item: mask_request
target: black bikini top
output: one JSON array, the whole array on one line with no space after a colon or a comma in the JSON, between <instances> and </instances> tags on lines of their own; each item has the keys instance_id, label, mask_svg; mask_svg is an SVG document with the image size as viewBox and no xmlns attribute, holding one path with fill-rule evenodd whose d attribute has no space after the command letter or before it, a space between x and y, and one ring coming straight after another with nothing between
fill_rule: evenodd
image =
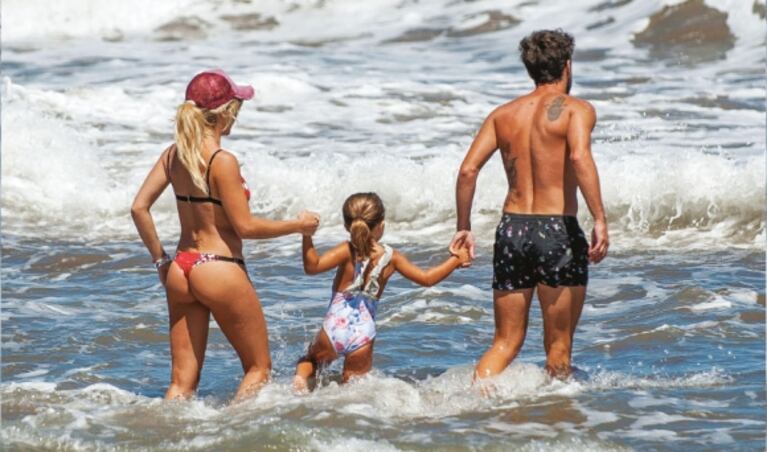
<instances>
[{"instance_id":1,"label":"black bikini top","mask_svg":"<svg viewBox=\"0 0 767 452\"><path fill-rule=\"evenodd\" d=\"M192 203L205 203L209 202L217 205L222 206L221 200L214 198L210 195L206 197L199 197L188 195L180 195L176 194L176 199L180 201L184 201ZM210 176L210 170L213 160L218 153L222 151L222 149L217 149L211 156L206 168L205 178L208 193L211 192L209 180ZM251 193L246 182L242 176L240 176L241 184L247 200L249 201L251 197ZM168 153L168 160L167 165L168 177L170 180L171 149Z\"/></svg>"},{"instance_id":2,"label":"black bikini top","mask_svg":"<svg viewBox=\"0 0 767 452\"><path fill-rule=\"evenodd\" d=\"M210 195L206 197L200 197L188 195L183 195L175 194L177 201L184 201L192 203L207 203L209 202L220 206L222 204L221 200L214 198ZM208 193L211 191L209 182L211 165L213 160L222 149L217 149L211 156L207 165L205 175L206 184ZM168 152L168 160L167 167L170 175L171 153L172 150Z\"/></svg>"}]
</instances>

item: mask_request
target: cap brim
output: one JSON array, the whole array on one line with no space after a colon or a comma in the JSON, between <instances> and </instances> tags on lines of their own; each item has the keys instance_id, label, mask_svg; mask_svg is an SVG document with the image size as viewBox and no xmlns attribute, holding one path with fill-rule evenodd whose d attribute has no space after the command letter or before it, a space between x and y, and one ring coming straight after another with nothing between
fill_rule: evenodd
<instances>
[{"instance_id":1,"label":"cap brim","mask_svg":"<svg viewBox=\"0 0 767 452\"><path fill-rule=\"evenodd\" d=\"M241 100L249 100L253 98L255 93L254 88L249 85L242 86L234 85L233 88L235 97Z\"/></svg>"},{"instance_id":2,"label":"cap brim","mask_svg":"<svg viewBox=\"0 0 767 452\"><path fill-rule=\"evenodd\" d=\"M249 100L254 97L255 91L253 87L249 85L237 85L221 68L217 68L205 72L214 73L223 76L229 83L234 93L235 98L242 100Z\"/></svg>"}]
</instances>

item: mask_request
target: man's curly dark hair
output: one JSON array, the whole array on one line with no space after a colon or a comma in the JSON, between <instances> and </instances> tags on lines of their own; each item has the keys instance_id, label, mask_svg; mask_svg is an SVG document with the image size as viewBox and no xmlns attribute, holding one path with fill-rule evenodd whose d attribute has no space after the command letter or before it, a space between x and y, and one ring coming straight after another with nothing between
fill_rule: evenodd
<instances>
[{"instance_id":1,"label":"man's curly dark hair","mask_svg":"<svg viewBox=\"0 0 767 452\"><path fill-rule=\"evenodd\" d=\"M574 48L574 37L558 28L557 30L539 30L522 39L519 45L522 60L530 76L534 81L536 85L553 83L561 79L567 61L571 59Z\"/></svg>"}]
</instances>

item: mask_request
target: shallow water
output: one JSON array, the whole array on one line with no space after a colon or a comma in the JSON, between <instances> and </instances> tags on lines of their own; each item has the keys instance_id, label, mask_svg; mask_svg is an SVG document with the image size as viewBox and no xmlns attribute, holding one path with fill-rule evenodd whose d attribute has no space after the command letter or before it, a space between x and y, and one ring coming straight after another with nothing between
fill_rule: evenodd
<instances>
[{"instance_id":1,"label":"shallow water","mask_svg":"<svg viewBox=\"0 0 767 452\"><path fill-rule=\"evenodd\" d=\"M459 272L437 288L419 288L395 278L380 309L374 373L348 386L338 387L338 364L328 371L316 392L304 397L294 396L289 389L292 367L321 323L330 278L301 276L297 256L251 259L251 272L264 302L274 361L274 383L243 405L227 406L241 372L235 354L213 323L198 402L166 403L160 401L168 376L165 306L154 273L139 267L141 248L131 243L81 247L54 245L41 251L36 243L10 243L6 239L3 298L3 440L15 446L82 447L240 448L255 444L289 448L416 449L435 447L500 447L511 444L533 448L662 448L671 443L687 448L733 443L744 448L757 448L764 442L764 294L756 291L763 280L764 253L749 250L696 253L694 263L673 253L651 252L617 253L602 266L594 267L589 299L575 343L574 358L581 371L572 382L551 381L544 373L539 309L534 304L527 342L518 361L493 383L492 397L486 398L470 384L472 365L492 338L492 309L487 277L491 269L488 248L473 268ZM426 264L440 250L403 245L416 261ZM297 241L284 247L299 250Z\"/></svg>"},{"instance_id":2,"label":"shallow water","mask_svg":"<svg viewBox=\"0 0 767 452\"><path fill-rule=\"evenodd\" d=\"M337 450L504 449L538 450L763 448L765 439L764 28L760 9L746 1L691 1L657 16L676 1L585 1L568 15L573 2L390 2L236 2L174 1L134 17L87 0L56 6L8 0L3 10L2 295L2 439L5 449L242 449ZM471 385L471 368L492 339L491 242L505 188L500 161L492 160L480 179L473 222L480 241L478 262L434 288L419 288L395 276L379 308L374 373L358 382L339 387L339 365L330 368L314 393L299 398L288 389L293 365L321 324L332 276L303 276L297 238L246 244L246 258L268 318L275 381L252 400L230 407L241 371L235 354L214 323L197 401L165 403L161 400L168 378L167 315L163 295L128 215L128 205L150 165L172 138L171 118L186 79L200 69L219 65L256 88L258 99L245 105L233 135L224 144L238 154L254 196L250 207L258 214L281 219L309 206L324 216L317 240L323 248L343 239L339 207L353 191L376 190L388 209L386 241L425 266L442 257L454 223L453 184L459 163L479 123L493 106L530 88L514 44L530 30L551 25L552 16L577 36L574 94L592 100L599 114L594 145L614 242L610 258L592 269L589 296L575 340L574 361L581 370L572 381L552 381L545 376L539 307L534 300L527 342L518 360L492 383L490 398ZM167 249L172 251L177 230L172 198L166 193L153 211ZM685 42L687 23L704 24L704 37ZM46 27L25 28L23 18L33 15ZM580 220L589 228L585 205ZM671 22L680 33L667 34Z\"/></svg>"}]
</instances>

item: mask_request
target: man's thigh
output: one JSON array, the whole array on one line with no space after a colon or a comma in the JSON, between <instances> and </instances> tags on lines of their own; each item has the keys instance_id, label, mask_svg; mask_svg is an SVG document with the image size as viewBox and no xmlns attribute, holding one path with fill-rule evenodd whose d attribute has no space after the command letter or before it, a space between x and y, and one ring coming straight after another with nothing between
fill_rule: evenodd
<instances>
[{"instance_id":1,"label":"man's thigh","mask_svg":"<svg viewBox=\"0 0 767 452\"><path fill-rule=\"evenodd\" d=\"M495 331L497 339L508 339L520 335L524 336L527 328L530 307L534 289L531 288L508 291L498 290L493 290L494 300Z\"/></svg>"},{"instance_id":2,"label":"man's thigh","mask_svg":"<svg viewBox=\"0 0 767 452\"><path fill-rule=\"evenodd\" d=\"M537 287L539 301L541 306L546 347L554 340L561 340L566 338L569 345L571 341L582 311L586 292L586 286L567 286L551 287L540 283Z\"/></svg>"}]
</instances>

